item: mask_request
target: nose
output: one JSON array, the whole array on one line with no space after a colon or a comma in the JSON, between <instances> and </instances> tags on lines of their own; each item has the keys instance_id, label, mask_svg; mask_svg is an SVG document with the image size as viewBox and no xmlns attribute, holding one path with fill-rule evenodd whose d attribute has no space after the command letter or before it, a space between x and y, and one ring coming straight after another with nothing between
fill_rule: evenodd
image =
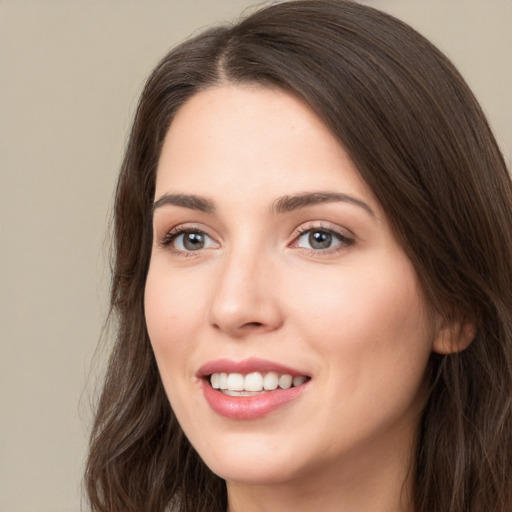
<instances>
[{"instance_id":1,"label":"nose","mask_svg":"<svg viewBox=\"0 0 512 512\"><path fill-rule=\"evenodd\" d=\"M283 322L283 316L278 298L279 292L276 265L260 254L249 254L239 251L226 256L219 271L219 277L212 295L209 311L209 322L214 328L234 338L241 338L252 333L265 333L278 329Z\"/></svg>"}]
</instances>

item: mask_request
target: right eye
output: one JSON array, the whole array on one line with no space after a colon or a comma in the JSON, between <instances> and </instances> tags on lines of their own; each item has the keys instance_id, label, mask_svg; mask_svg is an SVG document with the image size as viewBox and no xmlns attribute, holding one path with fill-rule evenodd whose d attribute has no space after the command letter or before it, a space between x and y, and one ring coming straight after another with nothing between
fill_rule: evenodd
<instances>
[{"instance_id":1,"label":"right eye","mask_svg":"<svg viewBox=\"0 0 512 512\"><path fill-rule=\"evenodd\" d=\"M217 247L218 245L212 238L205 233L199 230L181 229L177 229L167 234L162 241L162 245L167 246L171 246L174 251L184 253L198 251L205 249Z\"/></svg>"}]
</instances>

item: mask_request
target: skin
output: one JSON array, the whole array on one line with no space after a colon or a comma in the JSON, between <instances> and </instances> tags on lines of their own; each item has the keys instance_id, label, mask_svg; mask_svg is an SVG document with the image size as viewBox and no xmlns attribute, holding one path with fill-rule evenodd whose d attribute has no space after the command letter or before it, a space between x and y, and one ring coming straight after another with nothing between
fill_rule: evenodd
<instances>
[{"instance_id":1,"label":"skin","mask_svg":"<svg viewBox=\"0 0 512 512\"><path fill-rule=\"evenodd\" d=\"M154 212L154 242L145 291L145 307L148 330L166 393L184 431L208 467L227 481L230 512L279 511L393 512L410 510L411 454L425 391L425 370L430 353L447 343L442 330L433 323L414 269L395 239L380 205L341 146L307 104L286 93L257 86L227 84L198 93L179 110L166 137L157 171L155 200L167 194L198 195L211 201L216 211L201 211L188 205L162 204ZM251 420L228 419L215 413L206 402L196 373L203 364L223 357L237 361L254 356L290 366L312 378L301 396L264 417ZM314 192L344 193L358 201L326 201L280 213L271 210L279 197ZM206 243L200 250L187 250L175 228L203 231ZM312 249L307 230L340 232L328 249Z\"/></svg>"}]
</instances>

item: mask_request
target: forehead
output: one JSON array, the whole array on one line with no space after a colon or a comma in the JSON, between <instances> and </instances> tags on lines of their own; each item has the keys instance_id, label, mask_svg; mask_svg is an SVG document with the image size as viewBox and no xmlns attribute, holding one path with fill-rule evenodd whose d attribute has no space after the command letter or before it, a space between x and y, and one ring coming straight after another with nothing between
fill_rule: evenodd
<instances>
[{"instance_id":1,"label":"forehead","mask_svg":"<svg viewBox=\"0 0 512 512\"><path fill-rule=\"evenodd\" d=\"M368 197L372 195L345 150L309 105L301 99L279 90L255 85L224 85L203 91L195 95L179 109L166 135L157 171L156 196L170 192L198 193L204 195L223 192L262 197L302 192L306 190L333 190Z\"/></svg>"}]
</instances>

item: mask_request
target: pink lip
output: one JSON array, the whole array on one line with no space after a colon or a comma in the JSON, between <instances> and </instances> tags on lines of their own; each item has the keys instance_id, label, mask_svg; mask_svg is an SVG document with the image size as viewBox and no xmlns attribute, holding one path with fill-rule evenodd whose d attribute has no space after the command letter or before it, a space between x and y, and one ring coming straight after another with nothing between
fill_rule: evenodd
<instances>
[{"instance_id":1,"label":"pink lip","mask_svg":"<svg viewBox=\"0 0 512 512\"><path fill-rule=\"evenodd\" d=\"M219 373L223 372L228 373L240 373L245 374L253 372L268 372L273 371L280 374L288 374L294 376L306 375L306 374L298 370L273 362L257 358L250 358L242 361L236 361L228 359L221 359L209 362L204 365L197 371L196 375L201 378L203 378L214 373Z\"/></svg>"},{"instance_id":2,"label":"pink lip","mask_svg":"<svg viewBox=\"0 0 512 512\"><path fill-rule=\"evenodd\" d=\"M203 394L210 407L218 414L227 418L237 420L250 420L264 417L276 409L298 398L305 390L309 381L299 386L286 389L279 389L253 396L228 396L217 390L212 388L207 377L213 373L240 373L245 374L256 371L261 372L273 371L277 373L298 376L305 374L291 368L265 360L253 358L238 362L226 359L213 361L202 366L196 374L201 380Z\"/></svg>"}]
</instances>

